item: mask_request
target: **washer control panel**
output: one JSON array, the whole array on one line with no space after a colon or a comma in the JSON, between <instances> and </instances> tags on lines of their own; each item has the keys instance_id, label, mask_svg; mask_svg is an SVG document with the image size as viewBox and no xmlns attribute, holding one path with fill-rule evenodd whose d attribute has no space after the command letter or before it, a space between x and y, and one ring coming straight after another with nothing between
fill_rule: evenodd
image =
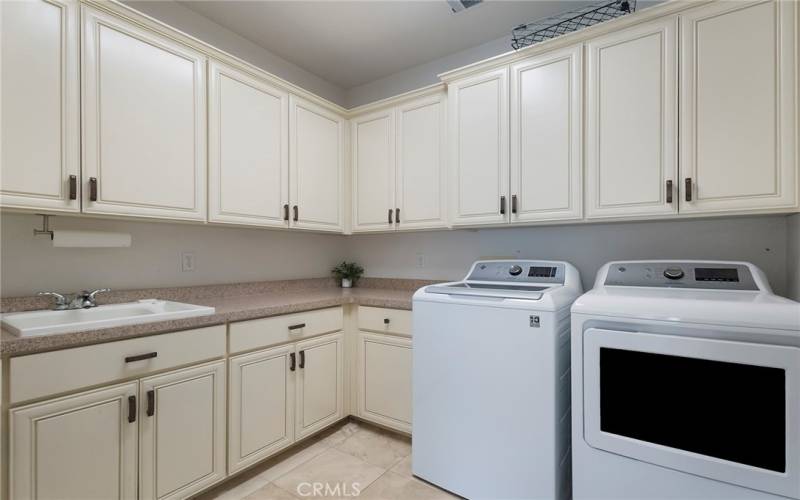
<instances>
[{"instance_id":1,"label":"washer control panel","mask_svg":"<svg viewBox=\"0 0 800 500\"><path fill-rule=\"evenodd\" d=\"M672 288L746 290L754 291L758 288L748 267L740 264L729 264L694 262L632 262L628 263L614 263L609 266L604 282L605 286L635 286Z\"/></svg>"},{"instance_id":2,"label":"washer control panel","mask_svg":"<svg viewBox=\"0 0 800 500\"><path fill-rule=\"evenodd\" d=\"M556 284L564 284L565 274L565 267L563 263L540 261L515 260L517 261L479 261L475 263L466 279L468 281L483 281Z\"/></svg>"}]
</instances>

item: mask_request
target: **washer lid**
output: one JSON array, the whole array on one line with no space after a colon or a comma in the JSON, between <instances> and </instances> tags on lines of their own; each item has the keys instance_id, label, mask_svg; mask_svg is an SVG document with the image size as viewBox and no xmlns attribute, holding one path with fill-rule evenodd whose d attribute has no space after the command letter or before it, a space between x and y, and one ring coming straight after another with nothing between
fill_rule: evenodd
<instances>
[{"instance_id":1,"label":"washer lid","mask_svg":"<svg viewBox=\"0 0 800 500\"><path fill-rule=\"evenodd\" d=\"M519 299L528 300L540 300L545 292L553 287L534 285L503 283L469 282L464 281L439 285L432 285L425 288L426 292L431 293L453 295L453 296L462 295Z\"/></svg>"}]
</instances>

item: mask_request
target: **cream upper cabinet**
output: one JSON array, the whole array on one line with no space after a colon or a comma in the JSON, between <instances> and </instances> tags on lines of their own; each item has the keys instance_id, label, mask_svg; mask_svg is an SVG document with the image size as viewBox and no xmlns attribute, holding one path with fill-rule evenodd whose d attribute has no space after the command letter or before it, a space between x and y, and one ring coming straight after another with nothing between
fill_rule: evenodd
<instances>
[{"instance_id":1,"label":"cream upper cabinet","mask_svg":"<svg viewBox=\"0 0 800 500\"><path fill-rule=\"evenodd\" d=\"M670 17L613 32L587 42L586 193L586 216L590 218L673 214L677 212L677 92L677 18Z\"/></svg>"},{"instance_id":2,"label":"cream upper cabinet","mask_svg":"<svg viewBox=\"0 0 800 500\"><path fill-rule=\"evenodd\" d=\"M376 230L389 230L394 227L395 197L395 121L393 109L390 108L351 119L351 155L353 199L352 228L353 232Z\"/></svg>"},{"instance_id":3,"label":"cream upper cabinet","mask_svg":"<svg viewBox=\"0 0 800 500\"><path fill-rule=\"evenodd\" d=\"M196 220L205 220L206 213L206 61L203 55L166 37L92 8L83 6L82 80L83 84L83 211L91 213Z\"/></svg>"},{"instance_id":4,"label":"cream upper cabinet","mask_svg":"<svg viewBox=\"0 0 800 500\"><path fill-rule=\"evenodd\" d=\"M509 154L508 113L509 105L508 68L502 68L448 83L448 135L451 173L450 188L451 220L454 225L488 224L508 221Z\"/></svg>"},{"instance_id":5,"label":"cream upper cabinet","mask_svg":"<svg viewBox=\"0 0 800 500\"><path fill-rule=\"evenodd\" d=\"M343 368L343 333L335 333L297 343L297 385L296 396L297 397L295 435L297 439L305 437L343 418Z\"/></svg>"},{"instance_id":6,"label":"cream upper cabinet","mask_svg":"<svg viewBox=\"0 0 800 500\"><path fill-rule=\"evenodd\" d=\"M226 395L225 361L211 363L142 379L140 383L140 458L139 499L182 499L200 491L225 477L226 426L225 421Z\"/></svg>"},{"instance_id":7,"label":"cream upper cabinet","mask_svg":"<svg viewBox=\"0 0 800 500\"><path fill-rule=\"evenodd\" d=\"M9 455L10 499L137 499L137 440L138 432L137 407L137 381L126 384L85 392L14 409L9 412L10 430Z\"/></svg>"},{"instance_id":8,"label":"cream upper cabinet","mask_svg":"<svg viewBox=\"0 0 800 500\"><path fill-rule=\"evenodd\" d=\"M289 175L288 134L288 93L272 86L258 77L213 60L209 67L209 221L266 226L287 227Z\"/></svg>"},{"instance_id":9,"label":"cream upper cabinet","mask_svg":"<svg viewBox=\"0 0 800 500\"><path fill-rule=\"evenodd\" d=\"M364 332L359 332L358 355L358 409L360 417L405 432L411 432L412 414L412 344L411 339L387 335L381 335Z\"/></svg>"},{"instance_id":10,"label":"cream upper cabinet","mask_svg":"<svg viewBox=\"0 0 800 500\"><path fill-rule=\"evenodd\" d=\"M681 13L681 144L682 194L680 203L682 212L720 212L759 209L795 208L798 204L797 107L798 90L797 1L718 2Z\"/></svg>"},{"instance_id":11,"label":"cream upper cabinet","mask_svg":"<svg viewBox=\"0 0 800 500\"><path fill-rule=\"evenodd\" d=\"M72 0L0 1L0 109L0 206L5 207L65 211L80 211L80 141L78 64L79 56L78 3Z\"/></svg>"},{"instance_id":12,"label":"cream upper cabinet","mask_svg":"<svg viewBox=\"0 0 800 500\"><path fill-rule=\"evenodd\" d=\"M446 182L446 94L438 90L435 94L423 96L401 104L396 109L396 156L395 223L398 230L440 228L447 226Z\"/></svg>"},{"instance_id":13,"label":"cream upper cabinet","mask_svg":"<svg viewBox=\"0 0 800 500\"><path fill-rule=\"evenodd\" d=\"M228 472L233 473L243 469L275 453L294 442L295 377L296 365L294 344L230 358L229 366L230 374L228 453L229 461Z\"/></svg>"},{"instance_id":14,"label":"cream upper cabinet","mask_svg":"<svg viewBox=\"0 0 800 500\"><path fill-rule=\"evenodd\" d=\"M511 66L511 81L510 116L511 120L510 185L511 192L510 209L512 222L540 221L582 218L582 45L524 60Z\"/></svg>"},{"instance_id":15,"label":"cream upper cabinet","mask_svg":"<svg viewBox=\"0 0 800 500\"><path fill-rule=\"evenodd\" d=\"M290 202L291 207L290 226L297 228L339 232L343 231L343 222L344 136L345 119L328 109L291 94L289 102L290 144Z\"/></svg>"}]
</instances>

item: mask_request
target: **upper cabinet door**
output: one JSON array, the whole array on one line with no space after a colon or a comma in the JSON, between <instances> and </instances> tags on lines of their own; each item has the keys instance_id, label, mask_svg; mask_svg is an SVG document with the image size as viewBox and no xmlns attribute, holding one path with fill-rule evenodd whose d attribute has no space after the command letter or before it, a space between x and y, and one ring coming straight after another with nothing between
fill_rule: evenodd
<instances>
[{"instance_id":1,"label":"upper cabinet door","mask_svg":"<svg viewBox=\"0 0 800 500\"><path fill-rule=\"evenodd\" d=\"M582 45L523 60L511 67L511 222L575 219L581 218L582 196Z\"/></svg>"},{"instance_id":2,"label":"upper cabinet door","mask_svg":"<svg viewBox=\"0 0 800 500\"><path fill-rule=\"evenodd\" d=\"M718 212L755 209L795 208L798 204L797 109L797 1L763 1L759 2L720 2L690 10L681 15L682 50L681 131L682 188L692 187L681 195L681 210L687 212Z\"/></svg>"},{"instance_id":3,"label":"upper cabinet door","mask_svg":"<svg viewBox=\"0 0 800 500\"><path fill-rule=\"evenodd\" d=\"M451 176L451 191L452 221L454 225L471 225L507 222L509 213L508 186L509 164L508 107L508 68L501 68L493 71L453 82L448 84L449 129Z\"/></svg>"},{"instance_id":4,"label":"upper cabinet door","mask_svg":"<svg viewBox=\"0 0 800 500\"><path fill-rule=\"evenodd\" d=\"M78 61L79 57L78 12L77 2L69 0L0 1L0 85L1 89L0 158L0 206L7 207L78 212L80 208L80 146Z\"/></svg>"},{"instance_id":5,"label":"upper cabinet door","mask_svg":"<svg viewBox=\"0 0 800 500\"><path fill-rule=\"evenodd\" d=\"M327 231L343 232L342 212L344 167L344 132L345 120L329 110L296 96L292 95L290 101L290 201L291 208L290 227Z\"/></svg>"},{"instance_id":6,"label":"upper cabinet door","mask_svg":"<svg viewBox=\"0 0 800 500\"><path fill-rule=\"evenodd\" d=\"M352 168L353 186L353 217L352 228L354 232L381 230L385 231L394 228L395 199L394 195L395 155L395 138L394 113L392 109L388 109L351 119Z\"/></svg>"},{"instance_id":7,"label":"upper cabinet door","mask_svg":"<svg viewBox=\"0 0 800 500\"><path fill-rule=\"evenodd\" d=\"M85 212L179 219L204 220L206 213L206 117L205 59L203 55L168 38L94 9L83 6L83 117L84 133L83 208Z\"/></svg>"},{"instance_id":8,"label":"upper cabinet door","mask_svg":"<svg viewBox=\"0 0 800 500\"><path fill-rule=\"evenodd\" d=\"M209 69L209 221L265 226L288 227L287 213L289 177L288 172L288 94L245 72L212 60Z\"/></svg>"},{"instance_id":9,"label":"upper cabinet door","mask_svg":"<svg viewBox=\"0 0 800 500\"><path fill-rule=\"evenodd\" d=\"M225 361L211 363L142 379L140 383L140 455L139 500L184 499L225 477L226 432L225 417L226 396Z\"/></svg>"},{"instance_id":10,"label":"upper cabinet door","mask_svg":"<svg viewBox=\"0 0 800 500\"><path fill-rule=\"evenodd\" d=\"M587 44L587 151L586 216L590 218L674 214L677 210L677 41L676 36L677 18L669 18L647 23L594 39Z\"/></svg>"},{"instance_id":11,"label":"upper cabinet door","mask_svg":"<svg viewBox=\"0 0 800 500\"><path fill-rule=\"evenodd\" d=\"M397 126L396 169L396 202L395 221L399 230L437 228L447 227L446 182L446 93L440 92L434 95L422 97L400 105L396 111Z\"/></svg>"}]
</instances>

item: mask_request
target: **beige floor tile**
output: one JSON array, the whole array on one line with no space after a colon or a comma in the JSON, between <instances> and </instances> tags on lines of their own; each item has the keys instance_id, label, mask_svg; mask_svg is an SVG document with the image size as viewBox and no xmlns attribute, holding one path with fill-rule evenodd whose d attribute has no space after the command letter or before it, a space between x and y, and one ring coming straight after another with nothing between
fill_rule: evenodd
<instances>
[{"instance_id":1,"label":"beige floor tile","mask_svg":"<svg viewBox=\"0 0 800 500\"><path fill-rule=\"evenodd\" d=\"M401 476L392 472L387 472L364 490L358 498L361 500L441 500L459 498L414 478Z\"/></svg>"},{"instance_id":2,"label":"beige floor tile","mask_svg":"<svg viewBox=\"0 0 800 500\"><path fill-rule=\"evenodd\" d=\"M322 441L332 447L337 446L354 434L360 430L364 426L354 421L349 421L323 438Z\"/></svg>"},{"instance_id":3,"label":"beige floor tile","mask_svg":"<svg viewBox=\"0 0 800 500\"><path fill-rule=\"evenodd\" d=\"M361 459L369 463L388 470L411 453L411 443L407 437L370 427L363 427L336 447L339 450Z\"/></svg>"},{"instance_id":4,"label":"beige floor tile","mask_svg":"<svg viewBox=\"0 0 800 500\"><path fill-rule=\"evenodd\" d=\"M390 471L402 476L407 477L413 477L412 468L412 455L410 454L407 456L390 469Z\"/></svg>"},{"instance_id":5,"label":"beige floor tile","mask_svg":"<svg viewBox=\"0 0 800 500\"><path fill-rule=\"evenodd\" d=\"M370 464L355 457L332 448L328 450L275 480L274 484L300 498L309 496L306 492L311 490L315 484L321 484L323 488L327 487L327 495L315 495L316 499L321 496L336 497L352 496L356 487L362 491L385 472L385 469Z\"/></svg>"},{"instance_id":6,"label":"beige floor tile","mask_svg":"<svg viewBox=\"0 0 800 500\"><path fill-rule=\"evenodd\" d=\"M243 498L245 500L296 500L296 497L295 497L286 491L271 483Z\"/></svg>"}]
</instances>

